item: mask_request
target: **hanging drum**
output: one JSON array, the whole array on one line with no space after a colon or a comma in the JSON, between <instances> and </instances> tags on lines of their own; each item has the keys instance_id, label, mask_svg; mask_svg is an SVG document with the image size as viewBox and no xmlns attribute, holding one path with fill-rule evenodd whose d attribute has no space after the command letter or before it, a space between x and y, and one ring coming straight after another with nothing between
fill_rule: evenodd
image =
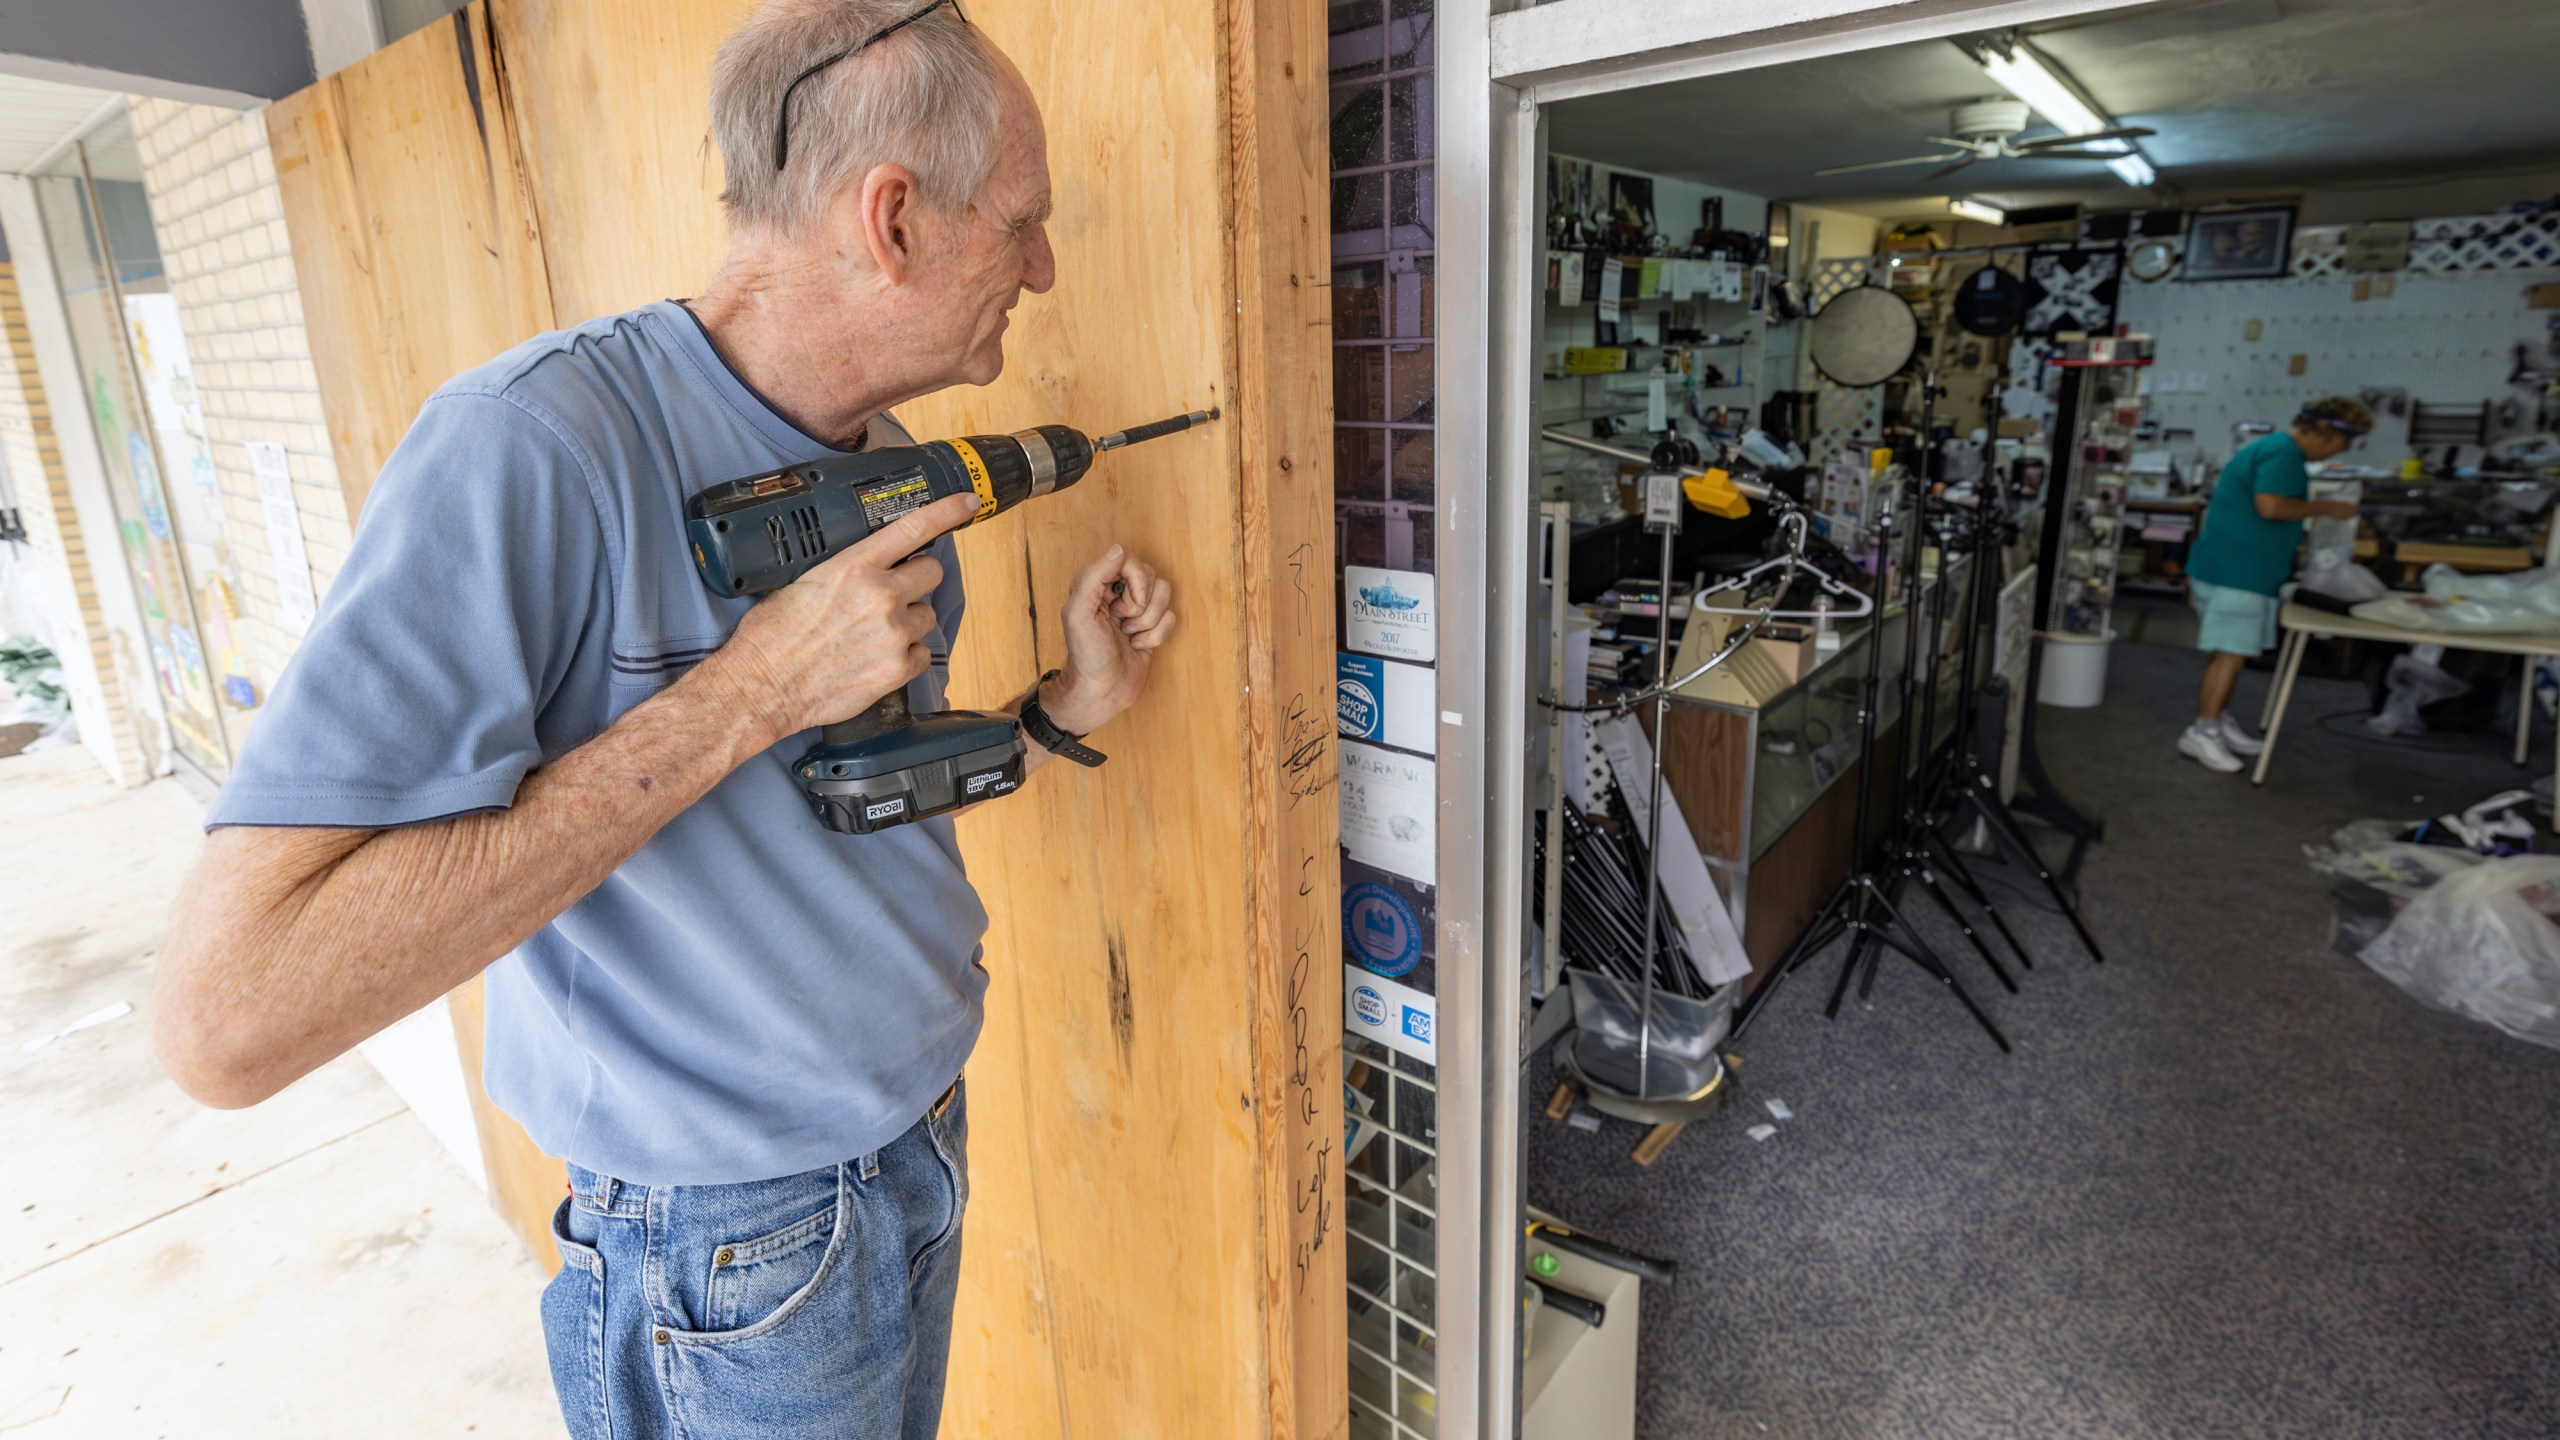
<instances>
[{"instance_id":1,"label":"hanging drum","mask_svg":"<svg viewBox=\"0 0 2560 1440\"><path fill-rule=\"evenodd\" d=\"M1918 317L1908 302L1883 287L1868 285L1846 290L1825 304L1811 322L1811 359L1822 375L1835 384L1856 388L1878 385L1902 371L1916 355L1919 339Z\"/></svg>"},{"instance_id":2,"label":"hanging drum","mask_svg":"<svg viewBox=\"0 0 2560 1440\"><path fill-rule=\"evenodd\" d=\"M1990 339L2005 335L2018 327L2029 308L2025 281L1995 265L1988 265L1966 279L1955 293L1953 311L1957 326L1968 333Z\"/></svg>"}]
</instances>

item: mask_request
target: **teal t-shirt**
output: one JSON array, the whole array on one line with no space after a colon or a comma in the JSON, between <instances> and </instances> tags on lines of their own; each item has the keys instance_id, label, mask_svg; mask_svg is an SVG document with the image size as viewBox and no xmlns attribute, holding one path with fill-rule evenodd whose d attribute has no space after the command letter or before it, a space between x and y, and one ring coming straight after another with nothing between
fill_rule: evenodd
<instances>
[{"instance_id":1,"label":"teal t-shirt","mask_svg":"<svg viewBox=\"0 0 2560 1440\"><path fill-rule=\"evenodd\" d=\"M2285 432L2264 436L2242 449L2221 471L2188 560L2188 575L2205 583L2274 596L2291 577L2304 526L2301 520L2270 521L2256 512L2255 499L2259 494L2306 500L2309 482L2306 459L2297 442Z\"/></svg>"}]
</instances>

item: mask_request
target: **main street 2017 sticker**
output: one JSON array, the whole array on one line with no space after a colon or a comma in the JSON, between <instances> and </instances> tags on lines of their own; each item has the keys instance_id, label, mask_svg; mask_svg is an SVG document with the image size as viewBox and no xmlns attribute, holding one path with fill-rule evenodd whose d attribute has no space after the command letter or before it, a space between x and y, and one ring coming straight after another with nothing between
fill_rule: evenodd
<instances>
[{"instance_id":1,"label":"main street 2017 sticker","mask_svg":"<svg viewBox=\"0 0 2560 1440\"><path fill-rule=\"evenodd\" d=\"M1352 650L1400 659L1430 662L1436 658L1436 616L1434 577L1428 573L1357 566L1344 567L1346 633L1344 644Z\"/></svg>"},{"instance_id":2,"label":"main street 2017 sticker","mask_svg":"<svg viewBox=\"0 0 2560 1440\"><path fill-rule=\"evenodd\" d=\"M1342 899L1346 951L1363 967L1383 977L1402 977L1417 968L1421 953L1420 923L1412 907L1387 885L1365 881L1345 889Z\"/></svg>"}]
</instances>

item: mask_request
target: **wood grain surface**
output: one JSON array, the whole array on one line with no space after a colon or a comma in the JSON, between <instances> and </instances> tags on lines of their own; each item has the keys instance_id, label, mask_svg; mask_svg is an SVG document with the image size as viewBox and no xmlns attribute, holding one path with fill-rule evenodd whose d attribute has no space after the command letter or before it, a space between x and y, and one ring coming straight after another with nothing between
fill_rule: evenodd
<instances>
[{"instance_id":1,"label":"wood grain surface","mask_svg":"<svg viewBox=\"0 0 2560 1440\"><path fill-rule=\"evenodd\" d=\"M1347 1428L1340 1178L1340 966L1332 705L1333 587L1324 8L1317 0L974 0L968 17L1016 59L1042 105L1050 136L1059 284L1017 309L1003 378L900 408L920 438L1067 422L1094 433L1214 405L1222 423L1108 456L1076 488L960 536L970 606L953 662L953 704L1006 703L1064 655L1058 607L1072 573L1116 541L1175 581L1181 628L1140 707L1093 738L1113 759L1099 771L1051 765L1021 794L962 818L961 845L990 912L988 1024L969 1068L972 1190L944 1431L953 1436L1333 1436ZM343 471L368 477L435 382L533 331L699 290L719 263L718 164L704 121L710 60L743 0L480 0L453 29L433 27L275 107L277 150L315 353L352 397L327 392ZM516 326L476 355L477 321L437 335L411 318L476 266ZM402 135L434 157L398 170L382 137ZM477 63L479 109L462 84L464 53Z\"/></svg>"}]
</instances>

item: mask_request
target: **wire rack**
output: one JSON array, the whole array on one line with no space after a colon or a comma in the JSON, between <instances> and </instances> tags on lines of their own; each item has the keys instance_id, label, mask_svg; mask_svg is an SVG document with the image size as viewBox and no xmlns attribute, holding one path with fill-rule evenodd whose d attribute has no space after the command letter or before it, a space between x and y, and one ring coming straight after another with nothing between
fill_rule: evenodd
<instances>
[{"instance_id":1,"label":"wire rack","mask_svg":"<svg viewBox=\"0 0 2560 1440\"><path fill-rule=\"evenodd\" d=\"M1337 563L1433 571L1431 527L1435 499L1434 11L1430 0L1330 0L1329 13ZM1346 1033L1344 1067L1349 1434L1359 1440L1433 1440L1437 1433L1436 1082L1431 1064Z\"/></svg>"}]
</instances>

